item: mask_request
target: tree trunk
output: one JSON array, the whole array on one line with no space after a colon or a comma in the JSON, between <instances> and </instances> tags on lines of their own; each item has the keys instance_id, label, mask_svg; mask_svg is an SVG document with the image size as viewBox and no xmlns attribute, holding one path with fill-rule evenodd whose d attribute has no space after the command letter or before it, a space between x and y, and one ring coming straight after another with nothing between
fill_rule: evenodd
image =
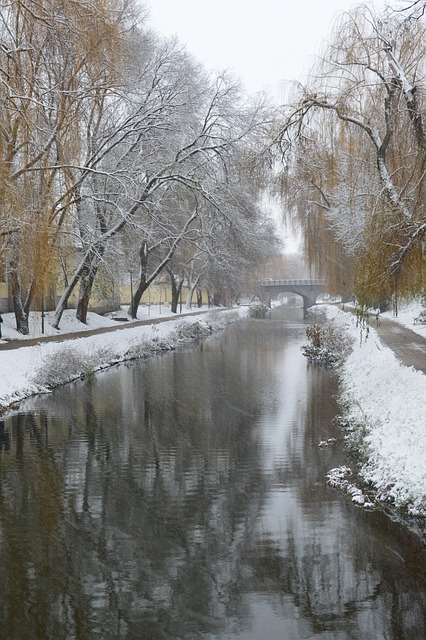
<instances>
[{"instance_id":1,"label":"tree trunk","mask_svg":"<svg viewBox=\"0 0 426 640\"><path fill-rule=\"evenodd\" d=\"M59 325L64 311L67 307L69 299L75 287L84 273L87 273L87 264L89 257L89 253L87 253L82 260L75 271L56 306L54 318L52 325L54 328L59 329Z\"/></svg>"},{"instance_id":2,"label":"tree trunk","mask_svg":"<svg viewBox=\"0 0 426 640\"><path fill-rule=\"evenodd\" d=\"M81 276L80 285L80 289L76 312L76 319L83 323L87 325L87 316L88 308L94 280L97 271Z\"/></svg>"},{"instance_id":3,"label":"tree trunk","mask_svg":"<svg viewBox=\"0 0 426 640\"><path fill-rule=\"evenodd\" d=\"M147 280L147 266L149 251L147 242L145 239L141 244L139 252L140 262L140 277L138 286L135 291L129 308L128 313L132 319L137 319L138 308L143 294L150 284Z\"/></svg>"},{"instance_id":4,"label":"tree trunk","mask_svg":"<svg viewBox=\"0 0 426 640\"><path fill-rule=\"evenodd\" d=\"M197 304L198 308L202 308L202 290L199 288L197 288L196 291Z\"/></svg>"},{"instance_id":5,"label":"tree trunk","mask_svg":"<svg viewBox=\"0 0 426 640\"><path fill-rule=\"evenodd\" d=\"M29 335L29 312L25 311L22 299L22 292L20 279L17 264L14 260L11 264L10 273L10 278L12 298L12 302L14 310L17 331L24 335Z\"/></svg>"},{"instance_id":6,"label":"tree trunk","mask_svg":"<svg viewBox=\"0 0 426 640\"><path fill-rule=\"evenodd\" d=\"M84 256L67 285L56 307L53 325L54 328L59 329L59 325L63 312L67 307L68 301L78 281L87 280L81 284L76 314L77 319L86 325L87 321L87 311L94 280L98 269L99 264L105 252L108 240L116 235L123 225L118 224L108 232L104 217L101 210L97 210L97 223L99 227L100 237L99 241L94 243L86 252Z\"/></svg>"},{"instance_id":7,"label":"tree trunk","mask_svg":"<svg viewBox=\"0 0 426 640\"><path fill-rule=\"evenodd\" d=\"M59 329L60 322L64 311L67 308L69 299L80 277L80 272L77 270L69 282L56 306L54 317L52 325L55 329Z\"/></svg>"},{"instance_id":8,"label":"tree trunk","mask_svg":"<svg viewBox=\"0 0 426 640\"><path fill-rule=\"evenodd\" d=\"M171 308L172 313L177 313L177 309L179 301L179 297L182 290L184 279L183 277L179 278L174 275L172 270L167 268L170 277L172 293Z\"/></svg>"},{"instance_id":9,"label":"tree trunk","mask_svg":"<svg viewBox=\"0 0 426 640\"><path fill-rule=\"evenodd\" d=\"M132 319L137 319L138 308L142 297L144 293L148 288L150 286L146 282L141 279L137 288L133 296L129 309L128 313Z\"/></svg>"},{"instance_id":10,"label":"tree trunk","mask_svg":"<svg viewBox=\"0 0 426 640\"><path fill-rule=\"evenodd\" d=\"M190 284L191 279L192 278L188 277L188 294L187 299L186 306L187 310L192 308L192 303L194 292L195 291L200 280L200 275L198 275L196 279Z\"/></svg>"},{"instance_id":11,"label":"tree trunk","mask_svg":"<svg viewBox=\"0 0 426 640\"><path fill-rule=\"evenodd\" d=\"M191 226L192 222L197 218L197 209L195 209L184 225L181 232L171 243L163 259L148 277L147 272L147 266L149 251L148 244L145 239L142 243L139 251L141 268L139 285L134 295L128 312L132 319L136 319L138 308L142 295L157 276L165 269L172 259L177 247L184 237L186 233Z\"/></svg>"},{"instance_id":12,"label":"tree trunk","mask_svg":"<svg viewBox=\"0 0 426 640\"><path fill-rule=\"evenodd\" d=\"M194 287L189 287L186 301L186 306L185 304L186 309L191 309L192 307L192 301L195 288L196 285L192 286Z\"/></svg>"},{"instance_id":13,"label":"tree trunk","mask_svg":"<svg viewBox=\"0 0 426 640\"><path fill-rule=\"evenodd\" d=\"M98 268L106 247L101 245L98 251L90 253L87 257L86 264L80 279L80 287L78 303L77 302L76 318L82 323L87 324L87 313L94 282L98 269Z\"/></svg>"},{"instance_id":14,"label":"tree trunk","mask_svg":"<svg viewBox=\"0 0 426 640\"><path fill-rule=\"evenodd\" d=\"M89 303L94 281L101 261L105 252L106 246L106 242L100 241L96 249L89 252L86 256L86 265L80 279L80 290L76 313L76 319L87 325L87 315ZM105 237L107 231L107 227L102 209L98 206L97 211L97 223L99 227L100 238Z\"/></svg>"},{"instance_id":15,"label":"tree trunk","mask_svg":"<svg viewBox=\"0 0 426 640\"><path fill-rule=\"evenodd\" d=\"M171 308L171 312L176 314L179 300L179 292L176 288L175 290L172 286Z\"/></svg>"},{"instance_id":16,"label":"tree trunk","mask_svg":"<svg viewBox=\"0 0 426 640\"><path fill-rule=\"evenodd\" d=\"M74 289L81 277L83 277L84 273L87 272L87 262L88 256L86 255L85 257L77 268L69 282L56 306L54 318L52 325L54 328L59 329L59 325L64 311L67 307L69 299Z\"/></svg>"}]
</instances>

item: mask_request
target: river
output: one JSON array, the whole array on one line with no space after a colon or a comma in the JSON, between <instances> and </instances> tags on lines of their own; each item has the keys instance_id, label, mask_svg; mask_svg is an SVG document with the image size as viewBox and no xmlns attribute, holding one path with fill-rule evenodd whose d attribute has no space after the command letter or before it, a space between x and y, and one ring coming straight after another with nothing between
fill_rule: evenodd
<instances>
[{"instance_id":1,"label":"river","mask_svg":"<svg viewBox=\"0 0 426 640\"><path fill-rule=\"evenodd\" d=\"M305 341L305 326L299 309L280 308L267 319L242 321L198 344L146 361L120 366L20 404L19 411L0 422L0 640L176 640L304 640L424 640L426 636L426 551L417 537L379 511L365 512L325 483L326 471L347 461L334 417L338 412L336 379L324 369L308 365L299 348ZM321 449L319 441L336 437L338 443Z\"/></svg>"}]
</instances>

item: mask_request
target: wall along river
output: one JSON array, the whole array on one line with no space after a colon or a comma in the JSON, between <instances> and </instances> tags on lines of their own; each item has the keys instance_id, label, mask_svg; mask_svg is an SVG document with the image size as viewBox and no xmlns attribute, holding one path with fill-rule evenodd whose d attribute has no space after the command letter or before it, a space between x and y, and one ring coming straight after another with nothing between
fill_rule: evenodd
<instances>
[{"instance_id":1,"label":"wall along river","mask_svg":"<svg viewBox=\"0 0 426 640\"><path fill-rule=\"evenodd\" d=\"M324 482L329 469L348 462L333 418L338 413L336 380L330 372L308 364L299 347L307 341L300 309L280 308L267 319L240 322L198 344L147 361L123 365L22 403L18 412L0 422L0 638L6 640L147 640L279 640L424 640L426 636L426 552L417 537L378 511L365 512ZM318 442L335 436L337 445L321 449Z\"/></svg>"}]
</instances>

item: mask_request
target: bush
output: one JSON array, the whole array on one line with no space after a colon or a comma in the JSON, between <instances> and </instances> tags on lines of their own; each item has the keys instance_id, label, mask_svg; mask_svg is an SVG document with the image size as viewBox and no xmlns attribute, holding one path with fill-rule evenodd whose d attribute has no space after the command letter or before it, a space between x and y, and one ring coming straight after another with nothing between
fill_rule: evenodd
<instances>
[{"instance_id":1,"label":"bush","mask_svg":"<svg viewBox=\"0 0 426 640\"><path fill-rule=\"evenodd\" d=\"M264 318L266 315L270 310L268 306L266 304L262 303L258 303L258 304L251 305L249 308L249 315L250 317L259 319L260 318Z\"/></svg>"},{"instance_id":2,"label":"bush","mask_svg":"<svg viewBox=\"0 0 426 640\"><path fill-rule=\"evenodd\" d=\"M37 373L34 378L34 382L41 387L52 388L77 379L87 377L88 375L114 361L115 356L111 349L103 347L98 348L92 351L92 353L83 355L70 346L66 346L54 353L46 357L42 367Z\"/></svg>"},{"instance_id":3,"label":"bush","mask_svg":"<svg viewBox=\"0 0 426 640\"><path fill-rule=\"evenodd\" d=\"M178 342L187 342L195 340L204 338L208 336L212 333L212 329L210 325L204 322L195 321L193 322L182 322L176 329L174 333Z\"/></svg>"},{"instance_id":4,"label":"bush","mask_svg":"<svg viewBox=\"0 0 426 640\"><path fill-rule=\"evenodd\" d=\"M314 362L328 366L334 366L342 363L352 351L353 339L342 328L338 327L331 323L323 325L317 323L309 326L306 330L306 334L310 344L302 346L303 353L308 358L310 362Z\"/></svg>"}]
</instances>

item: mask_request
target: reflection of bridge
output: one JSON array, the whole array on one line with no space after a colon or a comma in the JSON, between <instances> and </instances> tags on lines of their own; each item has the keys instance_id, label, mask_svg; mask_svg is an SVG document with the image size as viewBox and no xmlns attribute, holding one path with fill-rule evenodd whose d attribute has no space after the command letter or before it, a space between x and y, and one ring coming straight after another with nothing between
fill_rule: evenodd
<instances>
[{"instance_id":1,"label":"reflection of bridge","mask_svg":"<svg viewBox=\"0 0 426 640\"><path fill-rule=\"evenodd\" d=\"M259 281L259 285L263 297L269 299L281 293L293 293L299 295L303 298L303 303L304 313L310 307L314 305L318 296L326 291L326 280L275 280L267 278Z\"/></svg>"}]
</instances>

